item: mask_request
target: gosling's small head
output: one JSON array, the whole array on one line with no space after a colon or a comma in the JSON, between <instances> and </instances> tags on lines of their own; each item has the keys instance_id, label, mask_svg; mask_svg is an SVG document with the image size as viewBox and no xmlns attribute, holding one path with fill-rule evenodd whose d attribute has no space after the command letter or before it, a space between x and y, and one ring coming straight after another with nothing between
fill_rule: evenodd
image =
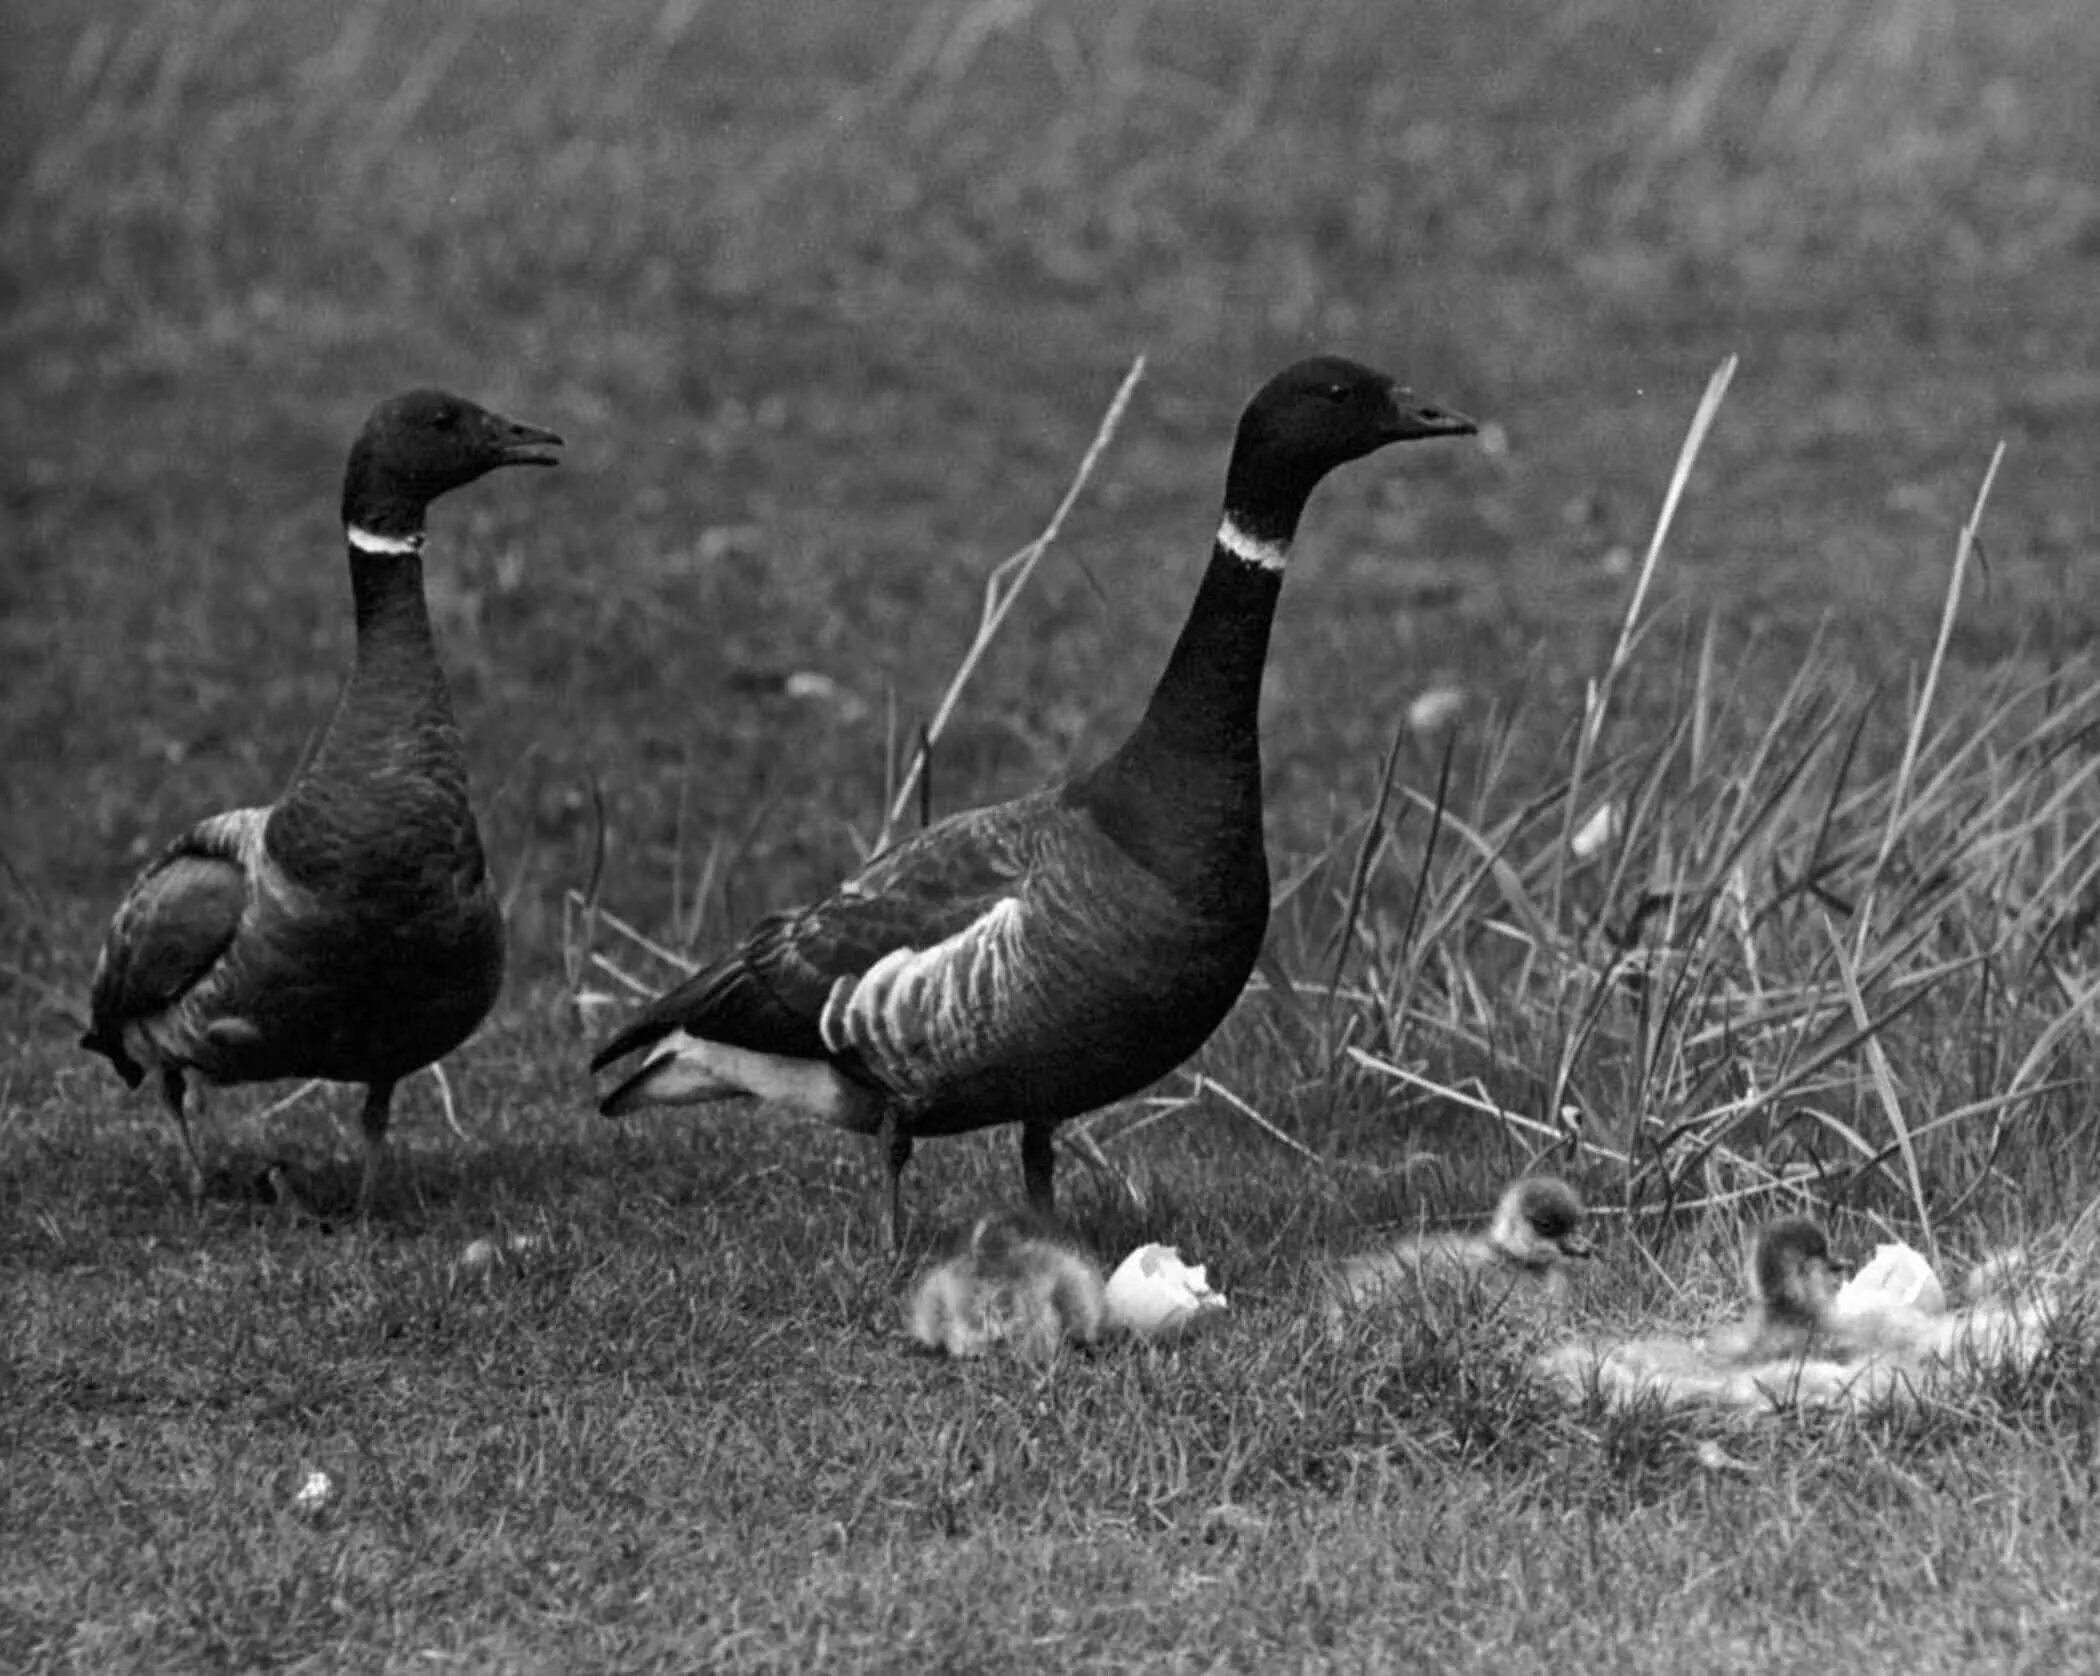
<instances>
[{"instance_id":1,"label":"gosling's small head","mask_svg":"<svg viewBox=\"0 0 2100 1676\"><path fill-rule=\"evenodd\" d=\"M1509 1258L1528 1268L1548 1269L1564 1260L1587 1260L1595 1250L1584 1229L1588 1211L1573 1187L1555 1177L1537 1176L1518 1179L1503 1193L1490 1233L1490 1241Z\"/></svg>"},{"instance_id":2,"label":"gosling's small head","mask_svg":"<svg viewBox=\"0 0 2100 1676\"><path fill-rule=\"evenodd\" d=\"M1013 1207L981 1214L962 1232L949 1242L948 1255L965 1257L994 1269L1026 1261L1029 1246L1065 1244L1067 1236L1055 1220L1031 1208Z\"/></svg>"},{"instance_id":3,"label":"gosling's small head","mask_svg":"<svg viewBox=\"0 0 2100 1676\"><path fill-rule=\"evenodd\" d=\"M1768 1221L1760 1230L1753 1245L1746 1278L1753 1296L1773 1315L1793 1319L1820 1320L1829 1309L1843 1271L1833 1256L1825 1233L1819 1224L1805 1216L1785 1216Z\"/></svg>"}]
</instances>

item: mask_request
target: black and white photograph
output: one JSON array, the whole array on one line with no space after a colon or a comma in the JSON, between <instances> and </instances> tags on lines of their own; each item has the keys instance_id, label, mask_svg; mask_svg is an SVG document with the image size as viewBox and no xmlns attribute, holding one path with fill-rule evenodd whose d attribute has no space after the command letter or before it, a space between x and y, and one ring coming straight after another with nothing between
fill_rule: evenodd
<instances>
[{"instance_id":1,"label":"black and white photograph","mask_svg":"<svg viewBox=\"0 0 2100 1676\"><path fill-rule=\"evenodd\" d=\"M1142 1672L2051 1673L2100 1668L2100 22L2088 0L207 0L18 0L0 24L0 1668L36 1676L232 1673Z\"/></svg>"}]
</instances>

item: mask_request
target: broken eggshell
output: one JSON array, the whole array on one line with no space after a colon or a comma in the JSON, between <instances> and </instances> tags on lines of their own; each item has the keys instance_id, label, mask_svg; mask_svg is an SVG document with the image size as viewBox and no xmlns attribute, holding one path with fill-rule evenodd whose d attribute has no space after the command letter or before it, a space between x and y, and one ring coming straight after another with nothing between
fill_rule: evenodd
<instances>
[{"instance_id":1,"label":"broken eggshell","mask_svg":"<svg viewBox=\"0 0 2100 1676\"><path fill-rule=\"evenodd\" d=\"M1902 1307L1930 1316L1946 1311L1946 1294L1926 1257L1908 1245L1900 1242L1878 1245L1874 1257L1849 1278L1836 1295L1835 1304L1841 1314L1868 1309Z\"/></svg>"},{"instance_id":2,"label":"broken eggshell","mask_svg":"<svg viewBox=\"0 0 2100 1676\"><path fill-rule=\"evenodd\" d=\"M1112 1273L1105 1292L1109 1326L1146 1338L1181 1333L1203 1316L1226 1308L1227 1299L1209 1286L1204 1265L1187 1266L1174 1248L1152 1243L1132 1251Z\"/></svg>"}]
</instances>

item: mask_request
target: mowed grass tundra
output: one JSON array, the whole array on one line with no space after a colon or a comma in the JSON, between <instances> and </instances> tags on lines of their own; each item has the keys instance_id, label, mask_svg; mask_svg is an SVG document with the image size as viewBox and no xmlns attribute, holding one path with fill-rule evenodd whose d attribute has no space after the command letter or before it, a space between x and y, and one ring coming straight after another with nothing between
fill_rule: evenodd
<instances>
[{"instance_id":1,"label":"mowed grass tundra","mask_svg":"<svg viewBox=\"0 0 2100 1676\"><path fill-rule=\"evenodd\" d=\"M1459 1310L1388 1313L1331 1334L1316 1309L1323 1262L1394 1228L1470 1226L1534 1163L1581 1186L1603 1234L1570 1307L1583 1327L1731 1317L1748 1233L1767 1213L1815 1208L1851 1252L1898 1233L1950 1272L2014 1241L2079 1264L2092 1192L2092 494L2095 93L2083 7L2033 0L1972 14L1922 0L1708 15L1658 1L1442 7L942 3L474 9L103 0L15 20L0 134L0 530L0 1013L0 1249L11 1341L0 1371L0 1662L20 1670L1503 1667L1541 1652L1603 1670L2074 1668L2091 1663L2099 1377L2082 1306L2039 1362L1894 1416L1786 1415L1745 1427L1560 1403L1529 1374L1530 1325ZM1101 758L1137 719L1197 583L1238 405L1268 373L1318 349L1358 355L1482 420L1484 438L1325 486L1276 622L1262 717L1271 925L1254 985L1187 1072L1061 1132L1060 1210L1104 1258L1158 1238L1205 1265L1231 1305L1187 1344L954 1364L908 1348L900 1303L938 1234L1015 1195L1008 1134L939 1138L921 1151L902 1255L888 1258L867 1143L750 1107L598 1118L583 1063L608 1029L766 910L812 898L864 859L971 644L995 566L1046 527L1133 359L1147 369L1049 548L978 657L932 752L932 814L1016 793ZM444 1073L401 1084L373 1221L357 1227L356 1092L289 1082L220 1096L197 1136L215 1180L196 1214L165 1115L76 1046L109 912L167 835L280 792L326 719L354 626L335 513L344 447L381 396L436 384L569 440L533 493L456 496L433 512L430 606L510 941L504 996ZM1738 354L1652 570L1643 564L1704 379ZM321 1220L283 1217L254 1186L276 1164L313 1189Z\"/></svg>"}]
</instances>

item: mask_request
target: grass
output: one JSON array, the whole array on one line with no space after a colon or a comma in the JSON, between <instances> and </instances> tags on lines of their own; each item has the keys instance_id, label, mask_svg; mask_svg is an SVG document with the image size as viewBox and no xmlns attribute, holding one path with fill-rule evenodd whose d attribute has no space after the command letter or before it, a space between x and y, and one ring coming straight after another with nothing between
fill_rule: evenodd
<instances>
[{"instance_id":1,"label":"grass","mask_svg":"<svg viewBox=\"0 0 2100 1676\"><path fill-rule=\"evenodd\" d=\"M0 1661L19 1669L1501 1667L1541 1650L1608 1670L2072 1668L2089 1663L2100 1366L2078 1310L2038 1367L1898 1416L1785 1415L1753 1429L1559 1404L1528 1375L1522 1326L1458 1313L1317 1332L1306 1310L1319 1259L1381 1227L1477 1214L1506 1175L1541 1159L1583 1183L1608 1231L1583 1318L1701 1323L1729 1309L1744 1231L1770 1208L1814 1204L1853 1246L1900 1233L1951 1269L2010 1240L2052 1241L2091 1201L2094 621L2080 578L2092 555L2094 69L2070 3L1767 5L1718 22L1660 0L1448 7L1022 4L424 9L107 1L13 20L0 131L0 657L1 1252L12 1344L0 1371ZM1322 490L1279 624L1265 716L1277 922L1261 980L1189 1075L1067 1131L1062 1174L1076 1228L1105 1254L1170 1239L1232 1296L1222 1329L1184 1347L959 1367L904 1352L896 1301L936 1232L1015 1187L1010 1133L927 1145L908 1181L914 1252L883 1257L864 1149L748 1111L616 1126L594 1118L581 1065L626 977L651 987L755 913L818 890L873 841L976 633L994 566L1046 528L1134 358L1146 375L939 734L927 790L937 811L1019 789L1107 747L1138 709L1192 588L1236 404L1273 367L1312 346L1352 349L1495 426L1487 446L1356 468ZM562 472L470 491L438 512L433 602L511 915L513 979L499 1014L447 1067L456 1126L426 1079L403 1090L397 1171L372 1230L281 1220L248 1183L286 1157L335 1205L353 1189L339 1091L230 1091L201 1131L222 1178L201 1217L183 1205L166 1121L71 1046L100 927L133 867L187 820L269 795L323 715L348 641L332 497L346 436L380 393L434 380L568 435ZM1736 372L1661 512L1704 379L1732 355ZM1407 720L1445 688L1456 720Z\"/></svg>"}]
</instances>

